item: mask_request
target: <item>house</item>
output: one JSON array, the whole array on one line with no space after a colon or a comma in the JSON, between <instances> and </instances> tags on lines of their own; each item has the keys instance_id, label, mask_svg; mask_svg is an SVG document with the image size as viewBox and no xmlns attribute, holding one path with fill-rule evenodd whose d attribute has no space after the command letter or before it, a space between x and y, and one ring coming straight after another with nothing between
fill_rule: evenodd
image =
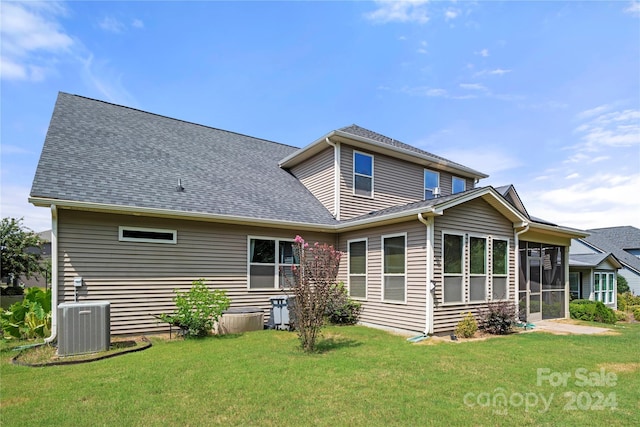
<instances>
[{"instance_id":1,"label":"house","mask_svg":"<svg viewBox=\"0 0 640 427\"><path fill-rule=\"evenodd\" d=\"M616 273L622 266L613 254L609 253L583 254L572 254L570 251L569 263L570 299L587 299L595 301L600 301L612 308L617 309L617 282Z\"/></svg>"},{"instance_id":2,"label":"house","mask_svg":"<svg viewBox=\"0 0 640 427\"><path fill-rule=\"evenodd\" d=\"M490 301L506 301L518 305L521 317L530 321L568 316L569 287L568 250L572 238L584 238L588 233L530 218L512 185L498 189L477 184L486 174L355 125L332 131L303 148L298 148L65 93L59 93L32 186L29 202L51 210L54 302L105 300L111 301L111 332L117 334L165 331L167 326L158 323L154 315L173 310L173 289L187 289L195 278L204 278L211 287L226 290L234 306L260 306L268 313L270 297L282 294L283 277L295 262L291 242L298 233L308 241L328 242L344 253L339 275L352 297L362 302L362 324L411 332L442 333L452 330L465 312L479 313Z\"/></svg>"},{"instance_id":3,"label":"house","mask_svg":"<svg viewBox=\"0 0 640 427\"><path fill-rule=\"evenodd\" d=\"M613 254L621 265L619 274L627 280L631 292L636 295L640 295L640 229L630 226L620 226L588 230L589 236L577 239L572 242L571 249L572 256L582 254Z\"/></svg>"}]
</instances>

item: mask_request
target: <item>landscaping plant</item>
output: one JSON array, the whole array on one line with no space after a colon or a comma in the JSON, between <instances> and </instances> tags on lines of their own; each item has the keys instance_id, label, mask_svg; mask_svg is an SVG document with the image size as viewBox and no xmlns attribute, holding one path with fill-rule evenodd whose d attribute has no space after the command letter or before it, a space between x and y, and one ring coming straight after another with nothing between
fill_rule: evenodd
<instances>
[{"instance_id":1,"label":"landscaping plant","mask_svg":"<svg viewBox=\"0 0 640 427\"><path fill-rule=\"evenodd\" d=\"M350 298L343 282L337 283L328 304L326 312L329 322L338 325L352 325L357 323L362 308L362 304Z\"/></svg>"},{"instance_id":2,"label":"landscaping plant","mask_svg":"<svg viewBox=\"0 0 640 427\"><path fill-rule=\"evenodd\" d=\"M193 282L190 290L185 292L175 290L176 296L173 298L177 309L171 314L161 314L160 319L165 322L180 327L186 337L202 337L208 335L221 315L230 306L230 299L226 296L226 292L221 290L210 291L204 282L204 278Z\"/></svg>"},{"instance_id":3,"label":"landscaping plant","mask_svg":"<svg viewBox=\"0 0 640 427\"><path fill-rule=\"evenodd\" d=\"M516 310L513 302L505 301L489 302L487 308L481 312L481 324L483 329L490 334L503 335L510 333L517 322Z\"/></svg>"},{"instance_id":4,"label":"landscaping plant","mask_svg":"<svg viewBox=\"0 0 640 427\"><path fill-rule=\"evenodd\" d=\"M44 291L38 287L28 288L23 301L17 302L10 306L8 310L4 310L0 309L0 326L5 337L11 337L21 339L30 339L46 337L50 335L51 327L51 290Z\"/></svg>"},{"instance_id":5,"label":"landscaping plant","mask_svg":"<svg viewBox=\"0 0 640 427\"><path fill-rule=\"evenodd\" d=\"M8 218L3 218L0 222L0 277L5 277L12 278L13 283L10 285L17 285L16 281L22 276L28 279L33 276L44 273L43 268L40 262L41 258L41 249L44 242L38 235L21 224L22 219Z\"/></svg>"},{"instance_id":6,"label":"landscaping plant","mask_svg":"<svg viewBox=\"0 0 640 427\"><path fill-rule=\"evenodd\" d=\"M478 325L476 320L472 313L468 312L458 323L455 330L456 337L469 338L473 337L478 329Z\"/></svg>"},{"instance_id":7,"label":"landscaping plant","mask_svg":"<svg viewBox=\"0 0 640 427\"><path fill-rule=\"evenodd\" d=\"M594 301L582 299L570 301L569 308L571 318L580 320L597 322L610 324L614 324L616 321L616 316L614 310L606 306L600 301Z\"/></svg>"},{"instance_id":8,"label":"landscaping plant","mask_svg":"<svg viewBox=\"0 0 640 427\"><path fill-rule=\"evenodd\" d=\"M291 308L294 315L294 325L299 337L304 352L314 352L317 337L324 323L325 315L328 305L336 291L336 280L340 259L340 252L335 250L333 246L316 242L313 246L308 245L299 234L294 241L294 252L299 260L299 266L292 268L293 278L290 284L291 292L295 298Z\"/></svg>"}]
</instances>

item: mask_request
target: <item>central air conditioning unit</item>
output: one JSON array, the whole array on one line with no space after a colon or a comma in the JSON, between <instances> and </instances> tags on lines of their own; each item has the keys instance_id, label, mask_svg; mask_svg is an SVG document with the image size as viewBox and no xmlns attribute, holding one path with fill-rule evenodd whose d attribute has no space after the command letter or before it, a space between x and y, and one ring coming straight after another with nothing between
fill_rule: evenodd
<instances>
[{"instance_id":1,"label":"central air conditioning unit","mask_svg":"<svg viewBox=\"0 0 640 427\"><path fill-rule=\"evenodd\" d=\"M104 351L110 349L110 303L106 301L91 301L93 302L63 303L58 305L58 346L57 355L62 356L67 356Z\"/></svg>"}]
</instances>

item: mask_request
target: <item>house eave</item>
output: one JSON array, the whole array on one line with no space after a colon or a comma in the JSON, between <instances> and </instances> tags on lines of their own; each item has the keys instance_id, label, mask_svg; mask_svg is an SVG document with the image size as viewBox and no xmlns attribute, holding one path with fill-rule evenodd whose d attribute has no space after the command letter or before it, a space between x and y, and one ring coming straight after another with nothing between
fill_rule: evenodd
<instances>
[{"instance_id":1,"label":"house eave","mask_svg":"<svg viewBox=\"0 0 640 427\"><path fill-rule=\"evenodd\" d=\"M568 227L559 226L555 226L538 223L532 221L530 224L530 230L538 232L542 234L546 234L550 235L570 238L575 239L581 239L590 235L585 231Z\"/></svg>"}]
</instances>

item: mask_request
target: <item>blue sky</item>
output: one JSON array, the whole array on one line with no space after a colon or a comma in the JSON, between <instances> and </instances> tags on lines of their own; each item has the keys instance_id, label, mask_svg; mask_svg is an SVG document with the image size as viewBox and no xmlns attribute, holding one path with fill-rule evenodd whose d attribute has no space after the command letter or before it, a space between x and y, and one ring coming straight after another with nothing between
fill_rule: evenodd
<instances>
[{"instance_id":1,"label":"blue sky","mask_svg":"<svg viewBox=\"0 0 640 427\"><path fill-rule=\"evenodd\" d=\"M571 227L586 228L640 224L640 5L639 1L583 2L244 2L68 2L18 3L1 1L1 216L24 217L24 224L37 231L51 227L49 210L28 205L28 194L58 91L73 93L218 128L302 147L332 130L354 123L490 174L480 185L514 184L530 214Z\"/></svg>"}]
</instances>

